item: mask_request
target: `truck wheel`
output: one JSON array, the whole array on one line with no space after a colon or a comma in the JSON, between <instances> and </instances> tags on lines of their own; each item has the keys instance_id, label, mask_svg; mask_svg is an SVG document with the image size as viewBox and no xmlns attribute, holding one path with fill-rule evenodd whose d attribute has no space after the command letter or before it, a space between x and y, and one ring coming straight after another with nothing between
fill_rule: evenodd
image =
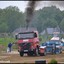
<instances>
[{"instance_id":1,"label":"truck wheel","mask_svg":"<svg viewBox=\"0 0 64 64\"><path fill-rule=\"evenodd\" d=\"M39 49L37 47L35 50L35 55L38 56L39 56Z\"/></svg>"},{"instance_id":2,"label":"truck wheel","mask_svg":"<svg viewBox=\"0 0 64 64\"><path fill-rule=\"evenodd\" d=\"M60 48L57 52L56 50L56 54L60 54L61 50L60 52Z\"/></svg>"},{"instance_id":3,"label":"truck wheel","mask_svg":"<svg viewBox=\"0 0 64 64\"><path fill-rule=\"evenodd\" d=\"M23 56L23 52L20 52L20 56Z\"/></svg>"},{"instance_id":4,"label":"truck wheel","mask_svg":"<svg viewBox=\"0 0 64 64\"><path fill-rule=\"evenodd\" d=\"M62 47L60 50L60 53L62 53Z\"/></svg>"},{"instance_id":5,"label":"truck wheel","mask_svg":"<svg viewBox=\"0 0 64 64\"><path fill-rule=\"evenodd\" d=\"M61 52L59 53L62 53L62 49Z\"/></svg>"}]
</instances>

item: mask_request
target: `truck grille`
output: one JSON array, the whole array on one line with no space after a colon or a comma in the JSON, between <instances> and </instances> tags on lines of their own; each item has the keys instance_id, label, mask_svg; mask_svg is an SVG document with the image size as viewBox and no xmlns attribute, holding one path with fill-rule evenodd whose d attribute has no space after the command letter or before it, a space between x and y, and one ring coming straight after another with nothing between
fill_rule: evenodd
<instances>
[{"instance_id":1,"label":"truck grille","mask_svg":"<svg viewBox=\"0 0 64 64\"><path fill-rule=\"evenodd\" d=\"M19 44L22 49L25 50L29 50L31 46L31 43L22 43L20 44Z\"/></svg>"}]
</instances>

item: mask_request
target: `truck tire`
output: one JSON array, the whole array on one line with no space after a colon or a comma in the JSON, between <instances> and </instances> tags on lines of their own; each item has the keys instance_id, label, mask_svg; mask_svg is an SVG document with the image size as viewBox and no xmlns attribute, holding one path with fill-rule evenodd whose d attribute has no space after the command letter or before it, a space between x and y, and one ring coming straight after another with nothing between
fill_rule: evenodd
<instances>
[{"instance_id":1,"label":"truck tire","mask_svg":"<svg viewBox=\"0 0 64 64\"><path fill-rule=\"evenodd\" d=\"M62 49L61 52L59 53L62 53Z\"/></svg>"},{"instance_id":2,"label":"truck tire","mask_svg":"<svg viewBox=\"0 0 64 64\"><path fill-rule=\"evenodd\" d=\"M21 57L22 55L23 57L23 52L19 52Z\"/></svg>"},{"instance_id":3,"label":"truck tire","mask_svg":"<svg viewBox=\"0 0 64 64\"><path fill-rule=\"evenodd\" d=\"M34 52L36 56L39 56L39 49L37 47Z\"/></svg>"},{"instance_id":4,"label":"truck tire","mask_svg":"<svg viewBox=\"0 0 64 64\"><path fill-rule=\"evenodd\" d=\"M62 53L62 47L60 50L60 53Z\"/></svg>"},{"instance_id":5,"label":"truck tire","mask_svg":"<svg viewBox=\"0 0 64 64\"><path fill-rule=\"evenodd\" d=\"M60 54L61 52L61 50L59 48L57 52L56 50L56 54Z\"/></svg>"}]
</instances>

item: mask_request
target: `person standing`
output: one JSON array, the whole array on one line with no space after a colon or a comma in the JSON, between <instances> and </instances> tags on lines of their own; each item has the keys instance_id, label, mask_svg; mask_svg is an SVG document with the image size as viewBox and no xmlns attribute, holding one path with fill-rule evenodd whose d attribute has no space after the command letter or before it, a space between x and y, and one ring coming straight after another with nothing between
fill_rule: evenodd
<instances>
[{"instance_id":1,"label":"person standing","mask_svg":"<svg viewBox=\"0 0 64 64\"><path fill-rule=\"evenodd\" d=\"M9 52L11 52L12 47L12 43L9 43L8 46Z\"/></svg>"}]
</instances>

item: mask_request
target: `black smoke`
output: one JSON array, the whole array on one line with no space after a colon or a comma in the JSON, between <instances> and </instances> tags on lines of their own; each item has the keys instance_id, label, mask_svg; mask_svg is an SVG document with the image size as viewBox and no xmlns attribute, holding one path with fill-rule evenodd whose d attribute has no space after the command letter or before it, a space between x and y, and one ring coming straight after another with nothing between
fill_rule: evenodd
<instances>
[{"instance_id":1,"label":"black smoke","mask_svg":"<svg viewBox=\"0 0 64 64\"><path fill-rule=\"evenodd\" d=\"M35 7L38 5L36 4L40 1L29 1L26 9L26 28L28 28L30 24L31 20L32 21L34 14Z\"/></svg>"}]
</instances>

